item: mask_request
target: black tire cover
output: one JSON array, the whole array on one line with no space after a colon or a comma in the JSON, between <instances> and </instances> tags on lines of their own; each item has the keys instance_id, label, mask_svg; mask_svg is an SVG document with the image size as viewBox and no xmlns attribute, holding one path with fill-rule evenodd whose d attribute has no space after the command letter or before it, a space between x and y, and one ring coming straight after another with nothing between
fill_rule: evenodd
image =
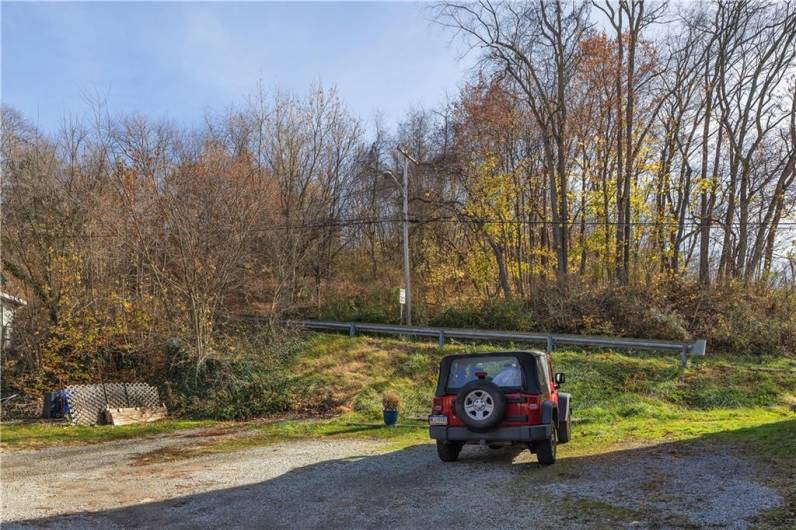
<instances>
[{"instance_id":1,"label":"black tire cover","mask_svg":"<svg viewBox=\"0 0 796 530\"><path fill-rule=\"evenodd\" d=\"M455 402L455 408L456 414L471 430L478 431L485 431L497 425L504 418L506 403L504 392L498 386L491 382L479 379L468 383L463 386L458 393ZM483 420L479 420L470 416L465 412L464 403L466 396L475 390L481 390L489 394L494 404L494 408L492 414Z\"/></svg>"}]
</instances>

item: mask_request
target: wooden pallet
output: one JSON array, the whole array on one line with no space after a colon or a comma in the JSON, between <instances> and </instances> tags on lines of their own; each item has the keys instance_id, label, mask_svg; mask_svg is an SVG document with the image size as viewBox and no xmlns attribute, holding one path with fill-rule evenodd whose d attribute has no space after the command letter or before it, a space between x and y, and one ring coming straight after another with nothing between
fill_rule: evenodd
<instances>
[{"instance_id":1,"label":"wooden pallet","mask_svg":"<svg viewBox=\"0 0 796 530\"><path fill-rule=\"evenodd\" d=\"M166 408L162 406L160 407L137 407L115 408L107 408L105 411L106 423L114 425L126 425L136 423L142 423L156 421L165 418L167 414Z\"/></svg>"}]
</instances>

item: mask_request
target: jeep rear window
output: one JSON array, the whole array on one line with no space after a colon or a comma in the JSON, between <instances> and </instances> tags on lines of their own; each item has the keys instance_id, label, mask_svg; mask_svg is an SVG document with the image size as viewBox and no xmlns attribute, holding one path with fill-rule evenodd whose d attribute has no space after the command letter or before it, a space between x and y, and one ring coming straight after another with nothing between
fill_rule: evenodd
<instances>
[{"instance_id":1,"label":"jeep rear window","mask_svg":"<svg viewBox=\"0 0 796 530\"><path fill-rule=\"evenodd\" d=\"M497 357L492 356L488 357L473 357L456 359L451 364L447 384L447 391L452 392L458 390L466 384L479 378L475 373L482 372L487 373L485 380L490 381L503 388L520 388L522 384L522 371L518 359L513 356Z\"/></svg>"}]
</instances>

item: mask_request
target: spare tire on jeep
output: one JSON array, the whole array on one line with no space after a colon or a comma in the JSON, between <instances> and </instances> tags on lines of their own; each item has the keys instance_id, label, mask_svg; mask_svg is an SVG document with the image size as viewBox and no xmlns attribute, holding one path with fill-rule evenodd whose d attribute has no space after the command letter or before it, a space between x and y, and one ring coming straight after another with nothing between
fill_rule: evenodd
<instances>
[{"instance_id":1,"label":"spare tire on jeep","mask_svg":"<svg viewBox=\"0 0 796 530\"><path fill-rule=\"evenodd\" d=\"M455 402L456 415L472 430L477 431L487 430L498 424L504 416L506 403L503 391L493 383L482 379L478 379L465 384L457 394Z\"/></svg>"}]
</instances>

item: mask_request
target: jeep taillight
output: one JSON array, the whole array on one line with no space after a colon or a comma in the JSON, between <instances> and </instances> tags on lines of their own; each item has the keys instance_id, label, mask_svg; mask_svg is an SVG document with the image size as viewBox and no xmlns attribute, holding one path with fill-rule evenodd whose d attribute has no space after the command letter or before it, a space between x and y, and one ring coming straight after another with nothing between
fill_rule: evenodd
<instances>
[{"instance_id":1,"label":"jeep taillight","mask_svg":"<svg viewBox=\"0 0 796 530\"><path fill-rule=\"evenodd\" d=\"M433 400L433 405L432 412L435 413L441 413L443 410L443 402L442 398L438 397L434 397Z\"/></svg>"},{"instance_id":2,"label":"jeep taillight","mask_svg":"<svg viewBox=\"0 0 796 530\"><path fill-rule=\"evenodd\" d=\"M538 401L542 400L540 396L539 396L532 395L528 396L528 406L529 410L538 410L540 406Z\"/></svg>"}]
</instances>

